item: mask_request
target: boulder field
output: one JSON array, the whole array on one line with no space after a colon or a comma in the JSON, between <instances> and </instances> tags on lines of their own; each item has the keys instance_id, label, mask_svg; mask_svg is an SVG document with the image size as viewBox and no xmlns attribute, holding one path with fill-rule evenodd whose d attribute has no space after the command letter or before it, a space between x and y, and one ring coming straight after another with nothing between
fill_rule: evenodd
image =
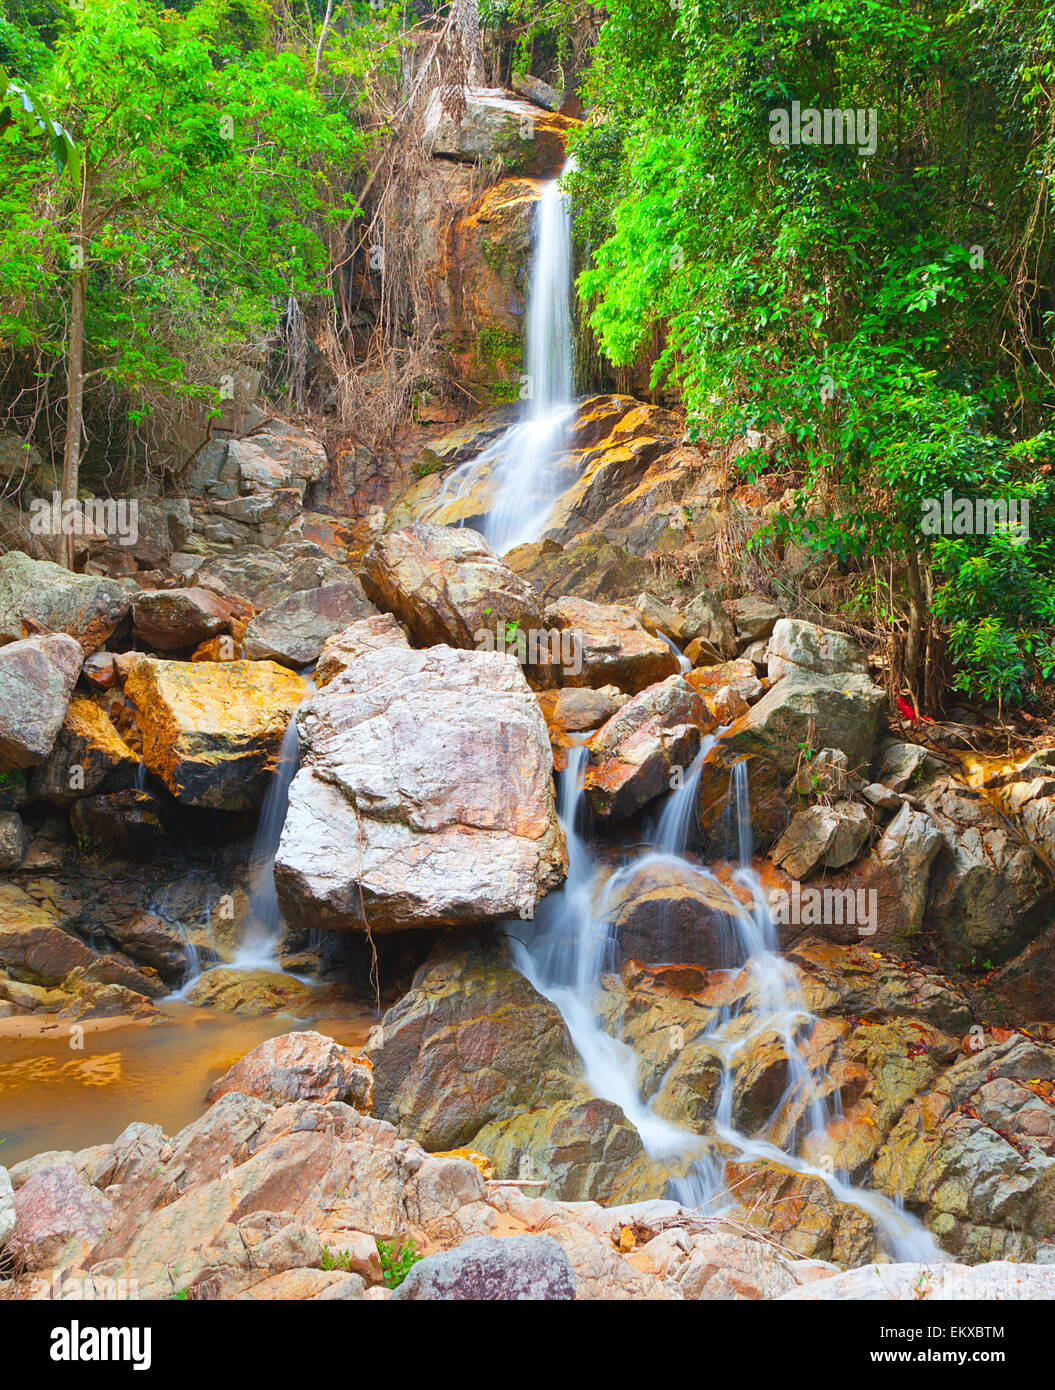
<instances>
[{"instance_id":1,"label":"boulder field","mask_svg":"<svg viewBox=\"0 0 1055 1390\"><path fill-rule=\"evenodd\" d=\"M172 991L198 1009L273 1021L275 1036L201 1087L202 1115L172 1135L143 1120L98 1147L36 1154L0 1171L0 1297L46 1297L78 1281L118 1281L147 1298L522 1299L908 1298L924 1277L949 1298L1050 1296L1055 1244L1055 765L1043 748L973 764L948 728L899 719L878 662L846 623L813 620L721 568L719 539L731 516L762 515L775 499L728 484L727 462L687 443L670 411L612 394L580 402L558 470L566 483L542 538L499 557L476 528L488 497L444 491L450 472L499 437L510 413L499 409L421 444L418 476L348 518L317 510L335 487L323 444L299 426L274 420L195 459L186 497L147 512L130 568L102 547L73 575L27 549L0 555L0 1060L4 1026L69 1028L87 1022L173 1028ZM590 1019L632 1065L639 1100L689 1142L677 1158L656 1157L625 1107L599 1094L565 1012L523 972L522 942L552 911L586 841L600 866L587 909L603 929ZM792 1035L736 943L769 903L785 991L802 1006ZM378 1021L360 1056L325 1036L325 1022L370 1004ZM891 1249L880 1213L905 1210L933 1245L923 1261ZM727 1204L697 1209L688 1195L694 1164L724 1165ZM683 794L679 845L639 861L676 793ZM811 1133L806 1095L792 1083L805 1065L829 1118L823 1141ZM750 1158L717 1135L724 1098L736 1132L782 1156ZM489 140L509 114L483 97L469 124ZM271 935L248 964L239 952L263 921ZM490 203L466 214L465 238L498 213ZM568 823L567 777L582 786L579 823ZM459 165L439 122L436 152Z\"/></svg>"}]
</instances>

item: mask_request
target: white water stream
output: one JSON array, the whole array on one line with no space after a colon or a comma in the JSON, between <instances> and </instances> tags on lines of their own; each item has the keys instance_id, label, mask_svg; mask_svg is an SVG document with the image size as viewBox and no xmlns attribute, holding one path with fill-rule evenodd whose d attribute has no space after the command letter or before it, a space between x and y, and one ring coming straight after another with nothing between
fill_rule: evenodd
<instances>
[{"instance_id":1,"label":"white water stream","mask_svg":"<svg viewBox=\"0 0 1055 1390\"><path fill-rule=\"evenodd\" d=\"M568 427L575 413L571 308L571 224L567 200L557 179L544 185L537 204L525 334L526 344L521 417L482 453L453 470L427 514L431 518L478 486L486 487L490 501L482 532L496 553L503 554L519 544L535 541L543 534L557 496L554 464L564 451Z\"/></svg>"},{"instance_id":2,"label":"white water stream","mask_svg":"<svg viewBox=\"0 0 1055 1390\"><path fill-rule=\"evenodd\" d=\"M605 879L582 833L588 813L583 788L586 747L573 748L560 782L558 811L568 842L569 870L565 888L545 898L533 923L508 925L515 962L533 985L560 1010L584 1065L587 1082L596 1095L616 1103L638 1131L648 1154L671 1167L670 1195L693 1208L707 1203L712 1213L736 1203L724 1184L726 1162L770 1159L796 1171L821 1177L839 1200L855 1204L871 1217L886 1249L899 1261L944 1258L923 1226L883 1196L855 1187L823 1157L825 1131L836 1114L823 1099L819 1076L810 1071L802 1046L815 1020L807 1010L795 972L779 953L776 928L752 860L746 764L734 768L730 801L739 849L739 864L732 876L752 905L740 915L721 915L733 972L746 971L750 985L745 998L721 1008L709 1028L692 1042L704 1041L719 1056L722 1070L710 1133L700 1136L659 1116L639 1087L639 1063L632 1047L605 1031L597 1015L602 974L617 962L610 917L630 878L661 865L692 880L720 883L712 872L686 857L701 766L713 739L707 739L679 788L668 795L649 848ZM776 1036L787 1059L787 1084L759 1135L740 1134L732 1123L735 1062L759 1035ZM781 1145L766 1136L782 1120ZM801 1155L804 1147L819 1157L816 1165ZM743 1019L748 1008L753 1021L745 1031Z\"/></svg>"}]
</instances>

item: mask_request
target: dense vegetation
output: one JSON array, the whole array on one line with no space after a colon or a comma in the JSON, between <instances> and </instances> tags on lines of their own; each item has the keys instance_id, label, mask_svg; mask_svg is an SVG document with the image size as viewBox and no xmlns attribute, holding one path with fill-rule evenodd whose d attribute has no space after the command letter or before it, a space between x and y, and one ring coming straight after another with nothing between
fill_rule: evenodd
<instances>
[{"instance_id":1,"label":"dense vegetation","mask_svg":"<svg viewBox=\"0 0 1055 1390\"><path fill-rule=\"evenodd\" d=\"M751 428L778 439L778 466L794 469L801 484L798 507L776 519L779 527L845 563L893 555L903 561L908 627L906 677L915 688L924 631L931 613L946 624L959 687L986 696L1023 696L1052 671L1053 571L1051 212L1055 7L1039 3L843 3L839 0L611 0L589 77L592 120L576 146L579 229L593 260L579 281L602 347L615 362L631 362L657 328L665 345L653 374L678 389L700 434L728 438ZM984 535L930 535L924 525L925 503L950 489L958 496L1029 500L1029 541L999 527ZM793 108L875 111L874 151L845 143L773 143L774 110ZM773 465L760 455L745 461L748 472Z\"/></svg>"},{"instance_id":2,"label":"dense vegetation","mask_svg":"<svg viewBox=\"0 0 1055 1390\"><path fill-rule=\"evenodd\" d=\"M773 517L773 537L806 544L862 580L854 614L903 633L903 683L924 706L939 702L942 641L954 686L981 699L1035 699L1055 669L1055 537L1051 184L1055 151L1055 6L1048 0L869 0L612 0L602 9L573 0L479 0L487 81L529 69L579 94L589 111L570 178L584 265L578 282L590 328L610 364L650 364L655 385L683 403L698 438L723 441L756 430L764 443L740 461L749 478L774 470L790 477L799 500ZM372 101L380 79L399 73L400 32L447 20L447 7L312 0L301 8L257 0L199 0L166 8L151 0L0 0L0 63L13 86L0 115L0 328L9 394L63 424L66 492L76 488L81 408L111 413L130 432L187 397L217 406L238 369L278 341L286 385L303 366L289 360L300 304L330 300L348 287L348 229L362 214L361 196L400 133L398 104ZM972 534L934 533L927 512L946 494L1028 504L1028 538L1001 523ZM858 113L854 133L837 118L819 142L805 126L780 144L781 121L811 110ZM391 321L405 336L413 305L390 289ZM346 310L342 351L356 356Z\"/></svg>"}]
</instances>

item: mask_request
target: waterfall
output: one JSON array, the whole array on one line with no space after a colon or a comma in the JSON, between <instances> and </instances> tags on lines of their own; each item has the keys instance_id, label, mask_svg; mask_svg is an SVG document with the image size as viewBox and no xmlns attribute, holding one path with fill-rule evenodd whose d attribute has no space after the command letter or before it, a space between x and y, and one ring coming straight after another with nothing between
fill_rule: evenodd
<instances>
[{"instance_id":1,"label":"waterfall","mask_svg":"<svg viewBox=\"0 0 1055 1390\"><path fill-rule=\"evenodd\" d=\"M265 796L256 830L250 861L254 867L250 895L250 920L232 966L241 969L281 970L277 952L283 926L274 881L273 867L287 812L289 788L300 762L296 716L294 712L281 742L275 771Z\"/></svg>"},{"instance_id":2,"label":"waterfall","mask_svg":"<svg viewBox=\"0 0 1055 1390\"><path fill-rule=\"evenodd\" d=\"M437 519L446 505L464 498L474 487L485 482L489 499L482 532L496 553L503 554L517 545L541 538L558 494L555 464L566 446L568 427L575 412L571 307L571 224L568 203L559 178L544 184L536 206L528 304L525 322L525 355L520 418L481 454L456 468L424 515Z\"/></svg>"},{"instance_id":3,"label":"waterfall","mask_svg":"<svg viewBox=\"0 0 1055 1390\"><path fill-rule=\"evenodd\" d=\"M706 1042L719 1058L721 1070L715 1111L708 1135L699 1135L659 1116L639 1090L637 1058L631 1046L603 1030L597 1015L601 975L616 963L610 915L628 880L660 863L691 880L719 884L715 875L686 856L702 763L715 739L706 740L680 787L670 793L652 837L654 845L630 860L604 881L582 832L587 810L583 789L586 755L585 742L571 750L559 784L558 813L568 842L569 868L565 887L543 899L533 923L507 924L514 961L535 988L559 1009L583 1063L587 1083L595 1094L618 1105L639 1134L648 1154L670 1167L669 1193L688 1207L708 1204L712 1212L735 1205L724 1184L727 1161L769 1159L795 1171L822 1178L838 1200L857 1205L872 1218L882 1243L896 1260L945 1259L921 1224L881 1194L856 1188L822 1154L827 1128L839 1112L822 1097L823 1076L812 1073L801 1048L815 1020L807 1010L796 973L780 954L777 930L752 860L752 842L746 762L739 762L731 773L729 803L739 860L731 878L749 902L740 914L723 914L722 925L733 970L749 972L754 1026L744 1032L742 1003L727 1004L695 1042ZM734 1064L747 1046L762 1034L777 1034L787 1061L787 1082L759 1136L739 1134L733 1123ZM784 1123L780 1142L768 1135ZM801 1149L818 1155L817 1163L802 1156Z\"/></svg>"}]
</instances>

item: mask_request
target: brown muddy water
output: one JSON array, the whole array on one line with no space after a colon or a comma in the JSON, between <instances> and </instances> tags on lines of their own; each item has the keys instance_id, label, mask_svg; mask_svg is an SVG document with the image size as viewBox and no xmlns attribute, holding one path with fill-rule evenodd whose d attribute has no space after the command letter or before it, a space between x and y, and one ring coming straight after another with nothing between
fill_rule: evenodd
<instances>
[{"instance_id":1,"label":"brown muddy water","mask_svg":"<svg viewBox=\"0 0 1055 1390\"><path fill-rule=\"evenodd\" d=\"M262 1040L308 1027L358 1050L377 1019L372 1013L307 1023L219 1014L172 1002L164 1006L172 1022L71 1031L69 1023L52 1019L49 1026L32 1036L13 1037L2 1027L17 1020L0 1020L0 1164L10 1166L43 1150L73 1150L112 1141L132 1120L158 1124L171 1136L206 1110L205 1095L211 1083Z\"/></svg>"}]
</instances>

